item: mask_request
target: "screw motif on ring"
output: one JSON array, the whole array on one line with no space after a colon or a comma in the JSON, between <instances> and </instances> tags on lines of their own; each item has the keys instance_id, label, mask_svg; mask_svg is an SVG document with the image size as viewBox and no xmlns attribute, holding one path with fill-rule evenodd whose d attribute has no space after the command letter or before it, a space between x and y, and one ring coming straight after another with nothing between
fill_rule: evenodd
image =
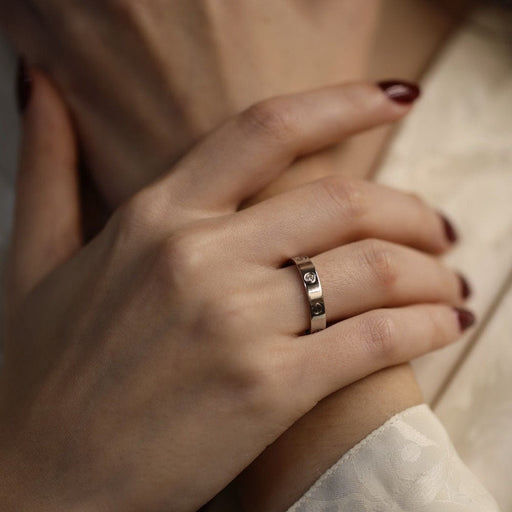
<instances>
[{"instance_id":1,"label":"screw motif on ring","mask_svg":"<svg viewBox=\"0 0 512 512\"><path fill-rule=\"evenodd\" d=\"M305 274L303 279L306 283L313 284L317 281L317 278L315 274L311 272L309 272Z\"/></svg>"},{"instance_id":2,"label":"screw motif on ring","mask_svg":"<svg viewBox=\"0 0 512 512\"><path fill-rule=\"evenodd\" d=\"M307 332L311 334L322 330L327 327L327 323L325 306L322 288L320 279L313 263L310 258L302 256L291 258L296 266L306 293L306 298L308 303L310 316L310 328Z\"/></svg>"}]
</instances>

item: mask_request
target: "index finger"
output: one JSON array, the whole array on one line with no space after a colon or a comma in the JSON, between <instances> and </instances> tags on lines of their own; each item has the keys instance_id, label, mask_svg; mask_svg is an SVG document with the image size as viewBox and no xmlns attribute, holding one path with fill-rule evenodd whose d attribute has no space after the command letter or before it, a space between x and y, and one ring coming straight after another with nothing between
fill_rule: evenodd
<instances>
[{"instance_id":1,"label":"index finger","mask_svg":"<svg viewBox=\"0 0 512 512\"><path fill-rule=\"evenodd\" d=\"M184 208L222 214L235 211L243 201L253 195L275 178L297 158L334 145L349 136L374 127L396 121L404 116L419 93L417 86L403 82L384 82L380 84L352 83L329 87L309 92L274 98L257 104L227 122L207 137L179 163L176 170L159 181L158 188L174 205L178 204Z\"/></svg>"}]
</instances>

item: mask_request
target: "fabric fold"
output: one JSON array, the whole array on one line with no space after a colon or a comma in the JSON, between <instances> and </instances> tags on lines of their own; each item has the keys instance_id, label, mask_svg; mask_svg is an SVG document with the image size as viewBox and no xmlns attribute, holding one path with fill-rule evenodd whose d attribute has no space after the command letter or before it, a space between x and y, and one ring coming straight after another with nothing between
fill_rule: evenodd
<instances>
[{"instance_id":1,"label":"fabric fold","mask_svg":"<svg viewBox=\"0 0 512 512\"><path fill-rule=\"evenodd\" d=\"M406 410L390 419L347 453L315 483L312 487L288 512L489 512L500 512L497 503L460 459L443 426L427 405L421 405Z\"/></svg>"}]
</instances>

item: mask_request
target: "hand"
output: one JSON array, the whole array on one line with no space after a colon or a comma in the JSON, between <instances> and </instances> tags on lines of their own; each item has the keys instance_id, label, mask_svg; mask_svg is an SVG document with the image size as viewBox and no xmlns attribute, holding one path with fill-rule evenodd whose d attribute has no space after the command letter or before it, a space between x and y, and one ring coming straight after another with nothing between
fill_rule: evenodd
<instances>
[{"instance_id":1,"label":"hand","mask_svg":"<svg viewBox=\"0 0 512 512\"><path fill-rule=\"evenodd\" d=\"M228 121L190 152L168 175L139 193L116 212L103 232L85 247L81 247L75 147L70 121L54 90L40 73L32 72L34 90L26 112L15 227L8 275L7 334L0 400L1 499L4 510L58 510L193 511L210 499L294 422L328 394L383 367L402 362L455 340L461 334L460 313L452 307L461 303L459 277L425 252L439 253L450 247L439 215L415 197L372 184L335 179L322 180L238 212L238 206L301 155L323 149L356 132L403 116L408 108L391 102L379 88L365 84L346 85L267 101ZM312 254L324 286L330 327L314 335L299 336L307 327L304 291L294 268L283 267L290 255Z\"/></svg>"},{"instance_id":2,"label":"hand","mask_svg":"<svg viewBox=\"0 0 512 512\"><path fill-rule=\"evenodd\" d=\"M203 135L233 114L262 99L281 94L303 91L330 84L361 78L365 71L375 21L380 0L325 0L313 2L301 0L262 1L258 0L236 0L189 2L177 0L112 0L71 2L67 0L1 0L0 5L0 20L20 53L43 68L55 79L69 104L77 125L85 161L101 191L111 206L116 206L147 184L184 153Z\"/></svg>"}]
</instances>

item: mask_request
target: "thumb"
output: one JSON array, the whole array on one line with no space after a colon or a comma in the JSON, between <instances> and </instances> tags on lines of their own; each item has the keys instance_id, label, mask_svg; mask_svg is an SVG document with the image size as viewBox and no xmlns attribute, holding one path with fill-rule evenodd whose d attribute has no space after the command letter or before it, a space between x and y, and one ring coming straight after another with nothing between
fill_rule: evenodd
<instances>
[{"instance_id":1,"label":"thumb","mask_svg":"<svg viewBox=\"0 0 512 512\"><path fill-rule=\"evenodd\" d=\"M23 131L17 185L15 217L7 274L7 301L17 303L47 275L72 256L82 245L79 185L77 166L77 151L73 128L65 106L54 88L41 72L20 65L20 73L26 91L23 121Z\"/></svg>"}]
</instances>

